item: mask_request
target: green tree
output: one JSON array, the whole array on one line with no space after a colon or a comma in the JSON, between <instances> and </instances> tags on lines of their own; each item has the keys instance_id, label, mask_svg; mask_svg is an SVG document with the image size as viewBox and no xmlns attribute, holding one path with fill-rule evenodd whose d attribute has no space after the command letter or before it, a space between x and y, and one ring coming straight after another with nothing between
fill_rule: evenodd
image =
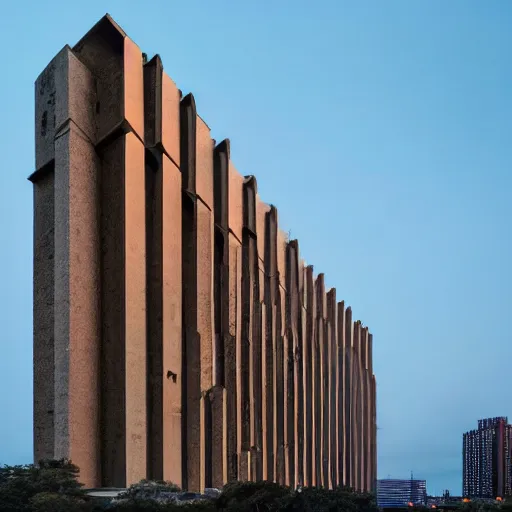
<instances>
[{"instance_id":1,"label":"green tree","mask_svg":"<svg viewBox=\"0 0 512 512\"><path fill-rule=\"evenodd\" d=\"M43 460L37 465L31 465L5 466L0 469L0 511L5 512L65 512L86 511L94 509L81 489L82 485L78 482L79 469L68 460Z\"/></svg>"}]
</instances>

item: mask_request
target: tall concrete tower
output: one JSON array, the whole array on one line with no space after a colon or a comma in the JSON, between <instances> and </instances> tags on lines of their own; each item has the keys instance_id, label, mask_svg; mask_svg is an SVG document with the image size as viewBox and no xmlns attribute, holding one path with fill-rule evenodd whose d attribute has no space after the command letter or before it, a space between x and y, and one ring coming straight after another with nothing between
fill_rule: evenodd
<instances>
[{"instance_id":1,"label":"tall concrete tower","mask_svg":"<svg viewBox=\"0 0 512 512\"><path fill-rule=\"evenodd\" d=\"M231 162L229 140L216 144L205 121L197 114L193 95L183 95L164 71L159 55L148 62L137 46L108 15L99 21L73 48L65 46L36 80L36 169L30 178L34 185L34 441L35 459L68 457L79 466L85 485L123 487L145 478L169 480L191 490L222 486L228 480L267 479L291 485L335 486L341 484L369 490L376 480L376 387L372 361L372 335L337 298L335 289L326 290L323 274L316 274L300 257L298 244L279 229L277 209L261 201L254 176L241 176Z\"/></svg>"}]
</instances>

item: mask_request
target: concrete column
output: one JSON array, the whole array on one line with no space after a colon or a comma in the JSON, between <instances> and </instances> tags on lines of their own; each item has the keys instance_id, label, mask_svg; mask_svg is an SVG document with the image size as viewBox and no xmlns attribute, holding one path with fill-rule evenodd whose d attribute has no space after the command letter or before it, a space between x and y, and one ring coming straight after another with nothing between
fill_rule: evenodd
<instances>
[{"instance_id":1,"label":"concrete column","mask_svg":"<svg viewBox=\"0 0 512 512\"><path fill-rule=\"evenodd\" d=\"M243 263L242 274L242 341L244 349L248 351L249 367L249 411L251 460L250 479L254 481L262 480L262 404L261 397L262 381L261 318L260 291L260 277L257 242L256 197L257 191L257 184L254 176L246 176L243 185L243 221L242 244Z\"/></svg>"},{"instance_id":2,"label":"concrete column","mask_svg":"<svg viewBox=\"0 0 512 512\"><path fill-rule=\"evenodd\" d=\"M273 353L272 349L273 339L273 315L272 298L273 294L271 278L276 274L272 274L272 269L275 265L275 260L271 246L271 227L275 224L269 220L270 206L262 202L257 195L256 202L257 242L260 273L260 296L262 312L261 349L262 371L262 393L261 397L262 405L262 479L270 481L274 481L274 429L273 425L274 417L273 403L274 399L273 386Z\"/></svg>"},{"instance_id":3,"label":"concrete column","mask_svg":"<svg viewBox=\"0 0 512 512\"><path fill-rule=\"evenodd\" d=\"M375 377L373 374L373 335L369 333L368 340L368 369L370 386L370 390L369 394L370 398L370 402L369 406L370 416L369 420L370 422L370 467L369 471L370 475L370 487L371 491L375 492L377 483L377 434L376 411L376 382Z\"/></svg>"},{"instance_id":4,"label":"concrete column","mask_svg":"<svg viewBox=\"0 0 512 512\"><path fill-rule=\"evenodd\" d=\"M362 379L361 356L361 343L362 327L360 321L354 322L354 330L352 350L352 387L353 391L352 406L352 439L353 453L352 455L354 487L358 490L362 490L363 464L363 454L362 439L363 435L362 414Z\"/></svg>"},{"instance_id":5,"label":"concrete column","mask_svg":"<svg viewBox=\"0 0 512 512\"><path fill-rule=\"evenodd\" d=\"M87 347L94 351L98 344L90 328L98 329L98 319L93 310L89 325L77 314L77 306L89 307L91 291L89 287L82 294L77 290L69 266L76 267L76 243L83 244L84 240L78 236L67 237L70 227L75 229L75 215L84 209L85 221L89 223L98 212L88 204L95 193L93 189L97 179L97 162L91 155L95 138L94 122L88 111L95 103L95 91L91 73L66 46L50 63L37 79L35 86L35 126L36 160L35 172L29 178L34 184L34 447L35 461L45 458L54 458L56 450L69 456L70 450L75 448L70 424L75 421L76 403L72 404L76 390L70 386L68 370L83 353L77 352L75 337L75 324L78 320L87 337ZM79 190L75 206L69 205L70 198L77 192L76 159L80 156L69 143L76 140L76 130L84 130L84 143L78 143L85 154L87 168L82 179L87 187L82 194ZM98 269L92 266L97 258L97 247L93 238L90 250L84 247L86 259L83 269L91 278ZM86 467L82 475L89 479L99 478L97 468ZM97 403L91 402L93 426L93 431L97 431ZM62 311L58 319L55 314L55 306ZM86 400L92 396L85 386ZM77 103L77 96L82 96L83 104ZM91 226L87 225L85 230L90 234ZM60 268L55 258L64 266ZM90 364L85 371L90 374ZM97 453L92 455L97 463ZM94 442L89 449L95 450Z\"/></svg>"},{"instance_id":6,"label":"concrete column","mask_svg":"<svg viewBox=\"0 0 512 512\"><path fill-rule=\"evenodd\" d=\"M102 356L103 486L127 486L146 477L146 348L145 271L146 267L145 250L145 205L144 146L132 132L117 138L102 150L101 244L104 249L102 263L103 278L102 297L102 335L103 347Z\"/></svg>"},{"instance_id":7,"label":"concrete column","mask_svg":"<svg viewBox=\"0 0 512 512\"><path fill-rule=\"evenodd\" d=\"M34 185L34 245L33 270L34 274L33 295L33 367L34 375L33 379L34 395L33 401L34 429L34 463L44 459L51 459L54 455L54 417L55 411L54 388L55 377L54 372L54 320L55 316L54 299L54 257L55 253L54 238L54 163L46 174L31 178Z\"/></svg>"},{"instance_id":8,"label":"concrete column","mask_svg":"<svg viewBox=\"0 0 512 512\"><path fill-rule=\"evenodd\" d=\"M377 415L376 408L377 404L376 397L376 380L374 375L372 378L372 390L371 394L372 400L372 425L373 429L372 436L372 444L373 442L372 451L372 489L374 493L376 491L378 462L377 459Z\"/></svg>"},{"instance_id":9,"label":"concrete column","mask_svg":"<svg viewBox=\"0 0 512 512\"><path fill-rule=\"evenodd\" d=\"M319 408L318 412L320 421L320 434L318 438L320 449L320 484L325 488L329 488L329 389L328 385L329 379L328 375L329 371L328 348L329 343L327 323L326 319L327 307L324 278L324 274L319 274L316 283L317 307L317 337L319 356Z\"/></svg>"},{"instance_id":10,"label":"concrete column","mask_svg":"<svg viewBox=\"0 0 512 512\"><path fill-rule=\"evenodd\" d=\"M232 304L230 302L230 310L237 320L232 327L236 327L236 360L237 402L237 427L238 479L244 481L249 480L250 462L250 415L249 364L249 348L243 338L243 294L242 289L244 277L243 270L243 251L242 247L243 215L243 183L244 179L238 172L230 160L229 165L229 193L228 197L230 244L230 283L231 281L231 269L236 268L232 285L234 294L236 289Z\"/></svg>"},{"instance_id":11,"label":"concrete column","mask_svg":"<svg viewBox=\"0 0 512 512\"><path fill-rule=\"evenodd\" d=\"M302 427L300 427L302 431L302 479L300 485L308 486L308 472L310 465L310 456L308 459L308 449L311 445L310 431L311 425L308 421L308 407L310 417L311 413L311 396L308 397L308 386L311 382L311 359L308 353L307 322L307 307L308 303L307 284L307 273L305 261L301 259L300 262L299 280L300 296L301 322L302 366L302 391L303 395L302 416Z\"/></svg>"},{"instance_id":12,"label":"concrete column","mask_svg":"<svg viewBox=\"0 0 512 512\"><path fill-rule=\"evenodd\" d=\"M261 476L262 480L269 481L269 461L268 442L267 419L267 413L266 406L267 402L266 389L267 376L266 359L267 355L265 346L266 340L266 306L264 298L266 278L263 267L263 263L259 258L260 299L261 314L260 318L261 346L261 430Z\"/></svg>"},{"instance_id":13,"label":"concrete column","mask_svg":"<svg viewBox=\"0 0 512 512\"><path fill-rule=\"evenodd\" d=\"M237 284L240 279L238 268L240 256L239 251L239 245L229 232L229 163L230 153L229 140L225 140L219 144L215 150L214 159L215 248L215 324L216 328L215 345L215 384L225 388L226 410L226 449L226 479L229 481L238 479L238 456L237 433L238 410L237 405L237 381L236 368L237 346L237 330L240 326L237 318L241 311L237 306L238 288Z\"/></svg>"},{"instance_id":14,"label":"concrete column","mask_svg":"<svg viewBox=\"0 0 512 512\"><path fill-rule=\"evenodd\" d=\"M286 247L284 234L279 230L277 222L276 233L276 252L277 270L276 293L274 306L275 316L275 353L274 362L275 366L274 370L275 380L275 404L274 402L276 433L275 441L276 451L276 473L275 478L278 483L286 485L288 480L286 467L287 460L287 456L285 444L286 440L285 435L288 403L286 398L287 386L287 382L285 378L285 347L287 348L286 332L285 328L286 324L285 307L286 298L285 281L286 277L285 256ZM276 211L276 222L277 220L277 209Z\"/></svg>"},{"instance_id":15,"label":"concrete column","mask_svg":"<svg viewBox=\"0 0 512 512\"><path fill-rule=\"evenodd\" d=\"M182 280L181 251L182 220L179 123L180 92L172 81L164 72L159 56L155 56L144 68L145 129L146 159L146 198L148 313L148 477L155 480L167 480L182 486L181 412L182 408Z\"/></svg>"},{"instance_id":16,"label":"concrete column","mask_svg":"<svg viewBox=\"0 0 512 512\"><path fill-rule=\"evenodd\" d=\"M146 443L146 265L144 131L144 109L142 52L107 15L74 47L74 51L96 78L96 105L95 111L96 131L96 150L102 162L100 203L101 213L100 223L102 254L102 301L101 410L102 484L108 486L125 486L146 477L147 462Z\"/></svg>"},{"instance_id":17,"label":"concrete column","mask_svg":"<svg viewBox=\"0 0 512 512\"><path fill-rule=\"evenodd\" d=\"M230 418L235 418L236 423L228 423L230 431L229 438L229 475L238 480L247 479L247 472L241 473L241 437L242 427L241 420L240 369L241 325L241 279L242 259L241 242L230 230L229 235L229 346L225 347L226 355L226 381L229 390L234 383L233 391L230 395Z\"/></svg>"},{"instance_id":18,"label":"concrete column","mask_svg":"<svg viewBox=\"0 0 512 512\"><path fill-rule=\"evenodd\" d=\"M366 452L367 456L366 479L367 483L367 488L369 492L372 492L373 487L372 464L372 438L373 434L372 417L372 398L371 391L372 373L368 367L366 371L367 387L367 404L365 414L366 414L367 430L367 448Z\"/></svg>"},{"instance_id":19,"label":"concrete column","mask_svg":"<svg viewBox=\"0 0 512 512\"><path fill-rule=\"evenodd\" d=\"M30 178L34 185L34 446L36 463L41 458L70 457L81 462L81 479L87 482L99 483L98 408L99 311L98 304L99 264L97 190L99 164L94 148L96 133L92 114L96 101L94 81L90 71L66 46L51 62L36 81L36 170Z\"/></svg>"},{"instance_id":20,"label":"concrete column","mask_svg":"<svg viewBox=\"0 0 512 512\"><path fill-rule=\"evenodd\" d=\"M220 488L227 483L228 479L227 440L227 394L226 389L222 386L216 385L209 391L208 395L209 401L208 405L210 410L211 419L211 423L210 427L211 431L210 437L211 441L211 459L210 463L211 471L211 482L207 482L214 488Z\"/></svg>"},{"instance_id":21,"label":"concrete column","mask_svg":"<svg viewBox=\"0 0 512 512\"><path fill-rule=\"evenodd\" d=\"M325 300L325 290L323 278L323 274L319 274L315 282L315 295L316 299L313 352L314 368L313 382L314 404L315 442L315 458L314 467L316 475L316 486L324 486L324 474L323 439L324 427L323 372L322 368L323 358L324 322Z\"/></svg>"},{"instance_id":22,"label":"concrete column","mask_svg":"<svg viewBox=\"0 0 512 512\"><path fill-rule=\"evenodd\" d=\"M296 389L295 386L295 352L297 341L297 265L296 252L293 246L287 242L285 256L285 286L286 290L285 299L285 359L285 445L286 477L287 485L296 486L296 424L297 418L295 410Z\"/></svg>"},{"instance_id":23,"label":"concrete column","mask_svg":"<svg viewBox=\"0 0 512 512\"><path fill-rule=\"evenodd\" d=\"M184 489L199 491L201 485L201 368L201 349L198 331L198 315L197 228L196 165L196 128L197 118L195 102L193 96L189 94L182 101L180 107L180 144L182 179L182 277L183 339L182 346L183 404L182 439L183 461L182 477Z\"/></svg>"},{"instance_id":24,"label":"concrete column","mask_svg":"<svg viewBox=\"0 0 512 512\"><path fill-rule=\"evenodd\" d=\"M353 399L352 378L352 344L353 336L352 309L348 306L345 310L345 332L344 371L345 375L344 382L345 386L344 393L345 431L345 442L346 450L344 454L345 463L344 464L346 475L345 481L347 486L351 487L355 487L353 467L353 452L352 419L352 403Z\"/></svg>"},{"instance_id":25,"label":"concrete column","mask_svg":"<svg viewBox=\"0 0 512 512\"><path fill-rule=\"evenodd\" d=\"M219 487L228 481L237 478L236 457L237 453L236 438L236 371L234 363L236 356L235 338L230 336L229 328L230 316L230 291L229 286L230 272L236 272L236 268L232 270L229 267L229 219L228 204L229 182L229 141L225 140L216 147L214 153L214 206L215 230L214 253L214 297L215 319L213 395L215 399L212 403L212 426L213 430L212 445L213 452L212 465L213 486Z\"/></svg>"},{"instance_id":26,"label":"concrete column","mask_svg":"<svg viewBox=\"0 0 512 512\"><path fill-rule=\"evenodd\" d=\"M345 455L347 451L346 432L347 429L346 424L345 393L346 389L345 382L345 336L346 332L345 327L345 305L343 300L337 304L337 313L338 317L337 326L337 348L338 370L336 375L337 395L337 415L336 419L337 429L337 471L338 475L337 479L338 485L343 486L348 485L346 478L346 460Z\"/></svg>"},{"instance_id":27,"label":"concrete column","mask_svg":"<svg viewBox=\"0 0 512 512\"><path fill-rule=\"evenodd\" d=\"M359 359L360 363L361 397L360 417L361 439L360 445L361 453L361 465L360 469L361 477L361 489L367 491L367 471L368 461L366 456L367 452L368 423L367 422L367 392L368 388L367 383L366 358L367 342L367 328L361 325L360 332L360 338Z\"/></svg>"},{"instance_id":28,"label":"concrete column","mask_svg":"<svg viewBox=\"0 0 512 512\"><path fill-rule=\"evenodd\" d=\"M329 473L330 487L334 489L337 485L337 459L338 455L337 440L337 430L338 426L337 419L337 399L338 395L337 380L338 369L337 348L337 314L336 291L333 287L327 294L327 314L328 336L327 342L328 344L329 378L328 382L329 398Z\"/></svg>"},{"instance_id":29,"label":"concrete column","mask_svg":"<svg viewBox=\"0 0 512 512\"><path fill-rule=\"evenodd\" d=\"M359 445L358 443L359 459L359 490L365 490L365 454L366 450L364 437L365 433L364 418L365 394L365 386L364 388L365 377L363 361L363 345L364 329L360 321L359 324L359 341L357 358L358 356L359 376L359 397L357 413L358 417Z\"/></svg>"},{"instance_id":30,"label":"concrete column","mask_svg":"<svg viewBox=\"0 0 512 512\"><path fill-rule=\"evenodd\" d=\"M295 240L288 243L287 250L287 315L289 319L287 327L288 333L288 396L288 423L287 427L288 435L287 443L289 447L289 461L288 472L291 485L303 484L303 435L304 423L302 349L302 308L300 294L299 274L302 270L299 266L298 244Z\"/></svg>"},{"instance_id":31,"label":"concrete column","mask_svg":"<svg viewBox=\"0 0 512 512\"><path fill-rule=\"evenodd\" d=\"M267 437L266 428L265 393L265 386L266 372L265 363L266 317L265 294L265 287L266 279L264 265L265 221L264 213L261 216L261 205L263 204L258 194L255 195L255 218L257 238L256 257L257 264L259 297L257 297L259 310L258 320L259 324L258 346L257 349L259 360L253 373L258 374L259 381L256 387L259 391L259 423L259 452L258 456L259 472L258 474L259 480L268 480L268 459L265 455L265 446ZM265 209L270 208L266 204Z\"/></svg>"},{"instance_id":32,"label":"concrete column","mask_svg":"<svg viewBox=\"0 0 512 512\"><path fill-rule=\"evenodd\" d=\"M283 414L283 444L284 466L284 484L290 486L294 485L295 472L294 423L294 363L293 359L294 341L293 322L291 308L290 285L293 278L290 274L291 268L288 262L288 249L287 234L278 229L278 264L281 293L281 311L283 321L281 330L282 348L282 355L283 403L284 407Z\"/></svg>"},{"instance_id":33,"label":"concrete column","mask_svg":"<svg viewBox=\"0 0 512 512\"><path fill-rule=\"evenodd\" d=\"M316 435L316 431L318 427L316 415L316 363L315 340L315 315L316 305L313 272L313 267L309 265L306 269L305 287L306 302L306 319L305 356L305 419L306 441L305 451L306 457L306 486L317 486L317 475L316 471L317 465L316 452L317 448Z\"/></svg>"},{"instance_id":34,"label":"concrete column","mask_svg":"<svg viewBox=\"0 0 512 512\"><path fill-rule=\"evenodd\" d=\"M201 398L205 403L205 407L210 408L211 403L221 404L222 393L218 394L218 399L212 402L206 398L213 386L214 352L214 296L213 292L214 282L214 223L213 202L213 150L214 144L210 136L210 130L203 120L197 115L196 126L196 187L197 209L197 325L200 348L200 368ZM200 490L212 486L213 471L212 464L213 459L212 432L213 426L211 421L207 424L201 424L201 481ZM221 409L216 417L222 419L222 404ZM213 421L211 408L208 415Z\"/></svg>"},{"instance_id":35,"label":"concrete column","mask_svg":"<svg viewBox=\"0 0 512 512\"><path fill-rule=\"evenodd\" d=\"M374 376L373 375L373 337L371 333L368 334L367 358L368 380L368 401L369 399L368 408L368 423L369 432L368 436L369 448L368 481L370 491L373 492L376 484L375 466L376 462L374 459L374 454L376 443L376 427L374 413L374 405L375 399L373 385Z\"/></svg>"},{"instance_id":36,"label":"concrete column","mask_svg":"<svg viewBox=\"0 0 512 512\"><path fill-rule=\"evenodd\" d=\"M207 396L213 384L213 347L214 325L213 290L214 277L213 273L214 257L213 172L213 143L207 126L197 114L193 97L189 95L181 102L183 213L183 304L185 327L184 360L186 415L184 430L186 453L186 487L190 490L202 490L205 486L210 487L212 478L211 411L204 415L205 409L209 407Z\"/></svg>"},{"instance_id":37,"label":"concrete column","mask_svg":"<svg viewBox=\"0 0 512 512\"><path fill-rule=\"evenodd\" d=\"M55 142L55 275L54 297L56 310L60 312L55 317L55 451L54 458L70 458L78 465L80 460L81 477L86 481L99 482L99 409L98 404L99 382L99 272L98 189L97 185L99 162L91 142L83 138L79 129L72 122L62 128Z\"/></svg>"},{"instance_id":38,"label":"concrete column","mask_svg":"<svg viewBox=\"0 0 512 512\"><path fill-rule=\"evenodd\" d=\"M263 345L263 361L264 369L263 386L264 390L263 405L265 417L265 426L266 434L265 439L266 447L266 457L267 479L271 481L277 481L276 467L277 463L277 412L275 408L276 404L276 342L278 317L276 304L280 301L277 274L277 212L274 207L266 208L260 205L259 212L261 225L261 216L264 215L265 234L263 246L265 277L264 303L265 319L265 337ZM259 246L262 247L261 240Z\"/></svg>"}]
</instances>

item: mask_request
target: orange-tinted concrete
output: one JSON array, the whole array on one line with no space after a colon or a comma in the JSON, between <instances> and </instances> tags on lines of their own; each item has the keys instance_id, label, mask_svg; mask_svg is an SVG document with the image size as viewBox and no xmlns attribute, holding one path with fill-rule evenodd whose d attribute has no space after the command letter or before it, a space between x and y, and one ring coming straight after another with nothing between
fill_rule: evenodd
<instances>
[{"instance_id":1,"label":"orange-tinted concrete","mask_svg":"<svg viewBox=\"0 0 512 512\"><path fill-rule=\"evenodd\" d=\"M181 460L182 388L182 352L181 348L182 330L182 313L181 216L182 212L179 133L180 127L180 92L170 78L165 74L160 58L156 55L144 68L145 133L146 155L146 199L148 310L148 354L148 427L147 432L148 454L148 477L159 480L169 480L181 485L181 465L172 462L177 453Z\"/></svg>"},{"instance_id":2,"label":"orange-tinted concrete","mask_svg":"<svg viewBox=\"0 0 512 512\"><path fill-rule=\"evenodd\" d=\"M345 305L343 300L337 304L337 350L338 366L336 378L337 382L337 408L336 412L337 422L336 420L337 427L336 431L337 437L337 470L338 485L348 485L346 479L347 471L345 454L347 453L347 417L345 405L345 397L346 387L345 383L346 367L345 349L346 351L345 338L346 333L345 326Z\"/></svg>"},{"instance_id":3,"label":"orange-tinted concrete","mask_svg":"<svg viewBox=\"0 0 512 512\"><path fill-rule=\"evenodd\" d=\"M329 362L328 371L329 418L329 444L328 448L329 454L329 478L331 487L336 487L338 484L338 471L337 466L338 462L337 435L337 413L338 381L337 383L338 369L337 340L337 314L336 289L331 289L327 295L327 330L328 358Z\"/></svg>"},{"instance_id":4,"label":"orange-tinted concrete","mask_svg":"<svg viewBox=\"0 0 512 512\"><path fill-rule=\"evenodd\" d=\"M327 292L323 274L318 275L300 258L298 241L290 241L279 227L277 209L260 200L255 178L238 173L231 159L228 139L215 146L207 124L198 114L192 94L184 96L165 71L159 55L149 60L108 15L98 22L72 49L66 45L36 81L36 169L31 177L34 187L34 458L69 457L81 468L81 480L89 487L124 487L143 478L170 480L194 492L232 480L271 480L290 485L349 486L364 490L374 489L376 478L376 389L372 358L372 336L337 298L335 288Z\"/></svg>"},{"instance_id":5,"label":"orange-tinted concrete","mask_svg":"<svg viewBox=\"0 0 512 512\"><path fill-rule=\"evenodd\" d=\"M352 403L356 398L356 394L354 393L352 371L352 351L353 335L352 312L351 307L346 307L345 313L344 364L344 389L343 393L344 397L345 432L344 431L345 443L345 448L343 453L344 461L344 484L350 487L355 487L353 465L353 447L354 443L353 430L353 410Z\"/></svg>"},{"instance_id":6,"label":"orange-tinted concrete","mask_svg":"<svg viewBox=\"0 0 512 512\"><path fill-rule=\"evenodd\" d=\"M304 347L304 356L305 362L304 366L305 396L305 417L304 428L308 435L305 435L305 485L310 486L316 485L316 431L318 427L315 412L316 401L315 398L315 388L316 390L315 377L316 372L315 363L316 359L314 345L314 338L315 296L314 289L313 270L312 266L308 266L305 271L305 280L304 278L306 310L305 312L306 318L306 333Z\"/></svg>"}]
</instances>

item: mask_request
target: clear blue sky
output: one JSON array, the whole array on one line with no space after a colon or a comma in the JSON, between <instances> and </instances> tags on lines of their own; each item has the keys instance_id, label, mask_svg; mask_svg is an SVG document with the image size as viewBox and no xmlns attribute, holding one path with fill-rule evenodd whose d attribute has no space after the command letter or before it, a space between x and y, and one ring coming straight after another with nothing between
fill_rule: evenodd
<instances>
[{"instance_id":1,"label":"clear blue sky","mask_svg":"<svg viewBox=\"0 0 512 512\"><path fill-rule=\"evenodd\" d=\"M0 17L0 46L3 50L0 86L1 106L0 251L0 461L11 464L32 460L32 189L26 178L34 168L33 115L34 79L65 43L74 44L107 10L148 55L161 54L166 70L184 92L194 91L199 111L211 127L215 139L231 138L233 159L242 174L256 174L262 198L277 205L283 226L299 239L302 253L338 292L374 333L375 369L378 380L379 477L426 477L430 493L446 488L460 494L462 432L474 427L479 417L511 414L509 385L512 350L508 324L512 307L511 289L512 91L512 3L508 0L481 1L463 0L381 0L181 1L38 1L6 1Z\"/></svg>"}]
</instances>

